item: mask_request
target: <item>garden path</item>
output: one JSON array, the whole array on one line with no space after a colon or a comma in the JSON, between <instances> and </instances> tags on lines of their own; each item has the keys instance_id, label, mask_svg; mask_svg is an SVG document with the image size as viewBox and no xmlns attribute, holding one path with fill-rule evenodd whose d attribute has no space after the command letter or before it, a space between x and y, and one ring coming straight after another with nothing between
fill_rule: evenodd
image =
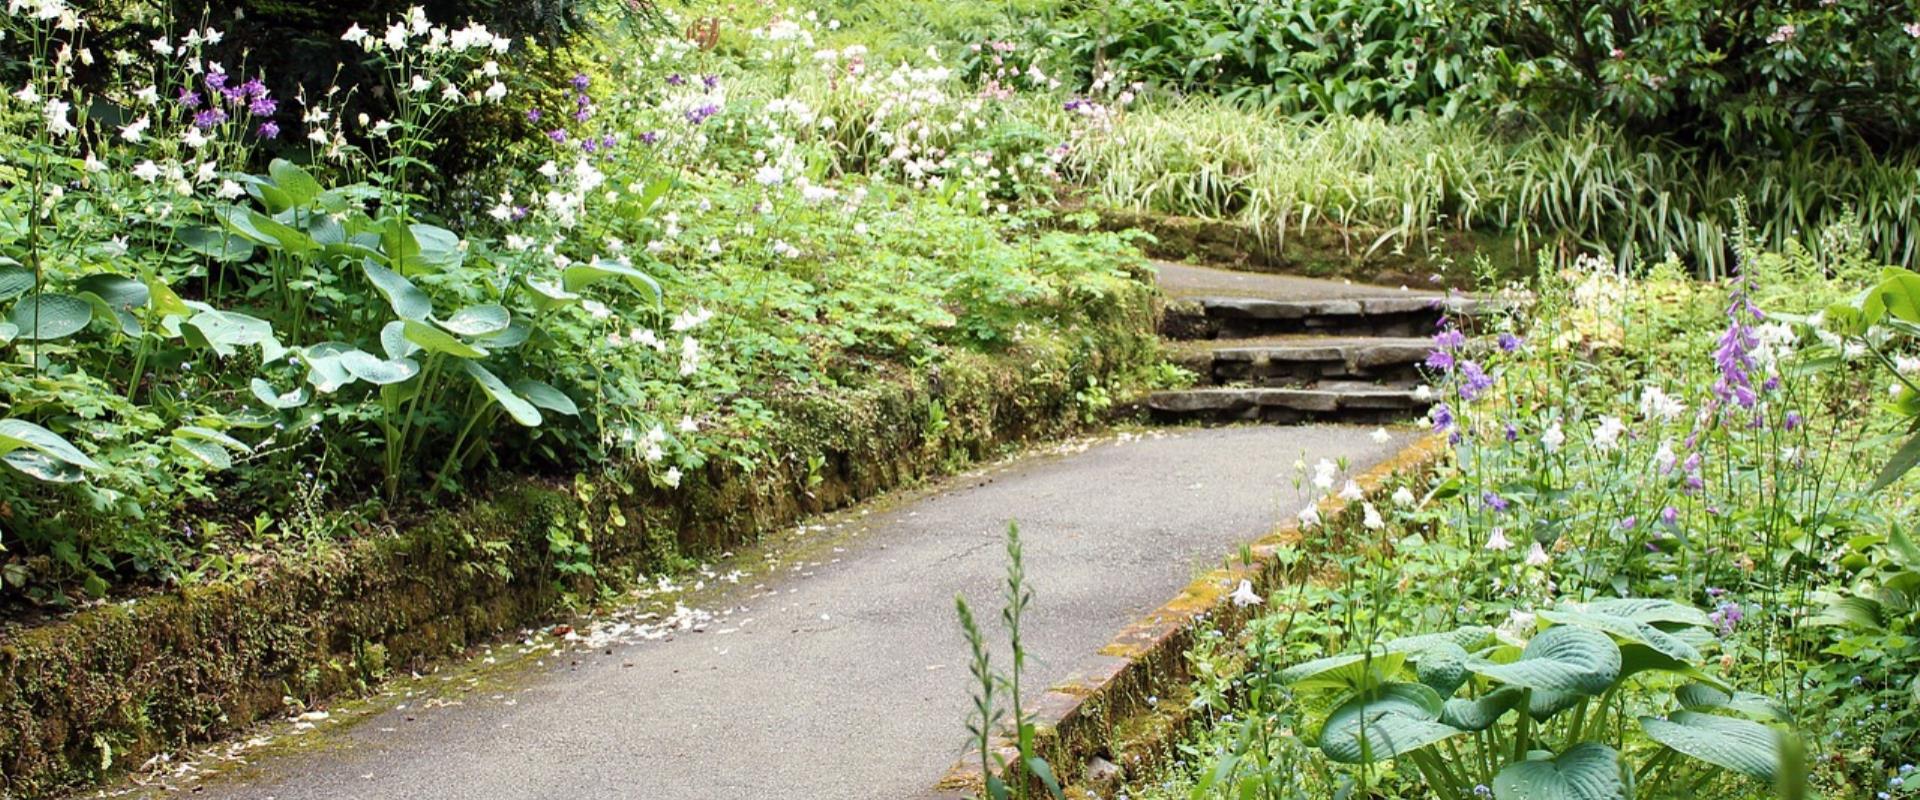
<instances>
[{"instance_id":1,"label":"garden path","mask_svg":"<svg viewBox=\"0 0 1920 800\"><path fill-rule=\"evenodd\" d=\"M483 658L515 663L447 668L441 676L399 681L368 709L273 731L277 741L204 778L195 796L278 800L600 798L667 800L722 798L907 798L923 793L964 751L970 679L953 608L955 593L968 595L989 630L996 632L1006 522L1020 522L1034 600L1025 632L1031 660L1026 685L1035 696L1085 663L1127 623L1175 596L1198 572L1271 529L1308 500L1294 482L1296 460L1347 459L1356 473L1396 452L1418 434L1403 430L1378 440L1364 427L1305 425L1156 430L1072 443L958 476L914 493L833 514L713 568L682 610L663 619L630 615L590 631L569 650L519 655L524 645L504 645ZM1345 296L1338 285L1315 285L1325 296ZM735 584L724 577L735 567L747 571Z\"/></svg>"}]
</instances>

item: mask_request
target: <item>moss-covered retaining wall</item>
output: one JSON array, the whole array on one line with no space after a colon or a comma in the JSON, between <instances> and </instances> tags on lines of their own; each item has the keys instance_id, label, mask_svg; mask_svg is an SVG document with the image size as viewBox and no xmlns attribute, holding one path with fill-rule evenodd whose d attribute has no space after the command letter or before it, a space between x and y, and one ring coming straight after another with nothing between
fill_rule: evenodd
<instances>
[{"instance_id":1,"label":"moss-covered retaining wall","mask_svg":"<svg viewBox=\"0 0 1920 800\"><path fill-rule=\"evenodd\" d=\"M503 478L471 501L389 534L369 537L308 558L262 565L240 582L205 585L86 610L48 624L0 630L0 798L40 798L95 781L164 751L220 737L265 717L286 713L288 696L309 704L364 689L386 671L440 658L563 611L567 590L585 588L551 556L550 531L591 532L596 570L606 577L658 562L666 553L705 555L812 514L840 507L980 458L1009 443L1064 432L1079 416L1075 392L1156 356L1157 292L1141 283L1038 319L1013 350L991 355L959 351L928 370L881 366L858 389L797 390L763 399L779 422L764 434L777 458L750 468L722 458L685 477L679 490L612 490L604 480L586 492L574 481Z\"/></svg>"}]
</instances>

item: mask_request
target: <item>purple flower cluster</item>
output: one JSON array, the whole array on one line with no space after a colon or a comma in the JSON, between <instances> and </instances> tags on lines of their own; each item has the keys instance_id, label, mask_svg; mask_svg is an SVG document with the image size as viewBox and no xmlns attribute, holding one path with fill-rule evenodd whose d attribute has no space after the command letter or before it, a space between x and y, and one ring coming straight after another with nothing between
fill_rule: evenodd
<instances>
[{"instance_id":1,"label":"purple flower cluster","mask_svg":"<svg viewBox=\"0 0 1920 800\"><path fill-rule=\"evenodd\" d=\"M1751 303L1744 284L1736 284L1726 315L1729 321L1727 329L1720 338L1714 354L1715 363L1720 375L1712 387L1713 393L1723 402L1732 402L1743 408L1753 408L1757 401L1757 394L1750 378L1755 368L1751 355L1758 343L1752 324L1765 318L1762 312Z\"/></svg>"},{"instance_id":2,"label":"purple flower cluster","mask_svg":"<svg viewBox=\"0 0 1920 800\"><path fill-rule=\"evenodd\" d=\"M1501 513L1507 511L1510 506L1510 502L1496 493L1491 491L1487 491L1483 493L1482 500L1483 504L1488 508L1497 513Z\"/></svg>"},{"instance_id":3,"label":"purple flower cluster","mask_svg":"<svg viewBox=\"0 0 1920 800\"><path fill-rule=\"evenodd\" d=\"M719 105L709 103L689 110L685 113L685 117L690 124L699 125L720 111Z\"/></svg>"},{"instance_id":4,"label":"purple flower cluster","mask_svg":"<svg viewBox=\"0 0 1920 800\"><path fill-rule=\"evenodd\" d=\"M1720 633L1723 637L1731 634L1739 623L1744 619L1744 612L1741 606L1735 602L1729 601L1722 603L1715 611L1708 613L1708 619L1719 628Z\"/></svg>"},{"instance_id":5,"label":"purple flower cluster","mask_svg":"<svg viewBox=\"0 0 1920 800\"><path fill-rule=\"evenodd\" d=\"M279 125L270 118L278 111L278 105L261 79L254 78L235 84L225 72L209 72L201 79L209 101L204 106L201 93L182 87L175 101L181 106L194 111L193 124L203 130L209 130L228 121L239 112L262 119L255 131L262 138L276 138L280 132Z\"/></svg>"}]
</instances>

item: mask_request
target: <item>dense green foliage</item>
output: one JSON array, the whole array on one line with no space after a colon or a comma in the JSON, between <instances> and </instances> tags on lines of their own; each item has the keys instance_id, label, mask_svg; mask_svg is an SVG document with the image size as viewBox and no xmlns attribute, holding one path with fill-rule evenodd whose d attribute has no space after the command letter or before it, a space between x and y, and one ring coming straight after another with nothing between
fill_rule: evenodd
<instances>
[{"instance_id":1,"label":"dense green foliage","mask_svg":"<svg viewBox=\"0 0 1920 800\"><path fill-rule=\"evenodd\" d=\"M79 587L98 596L117 580L189 581L232 560L213 553L322 544L376 519L446 499L489 470L608 470L668 489L712 458L764 461L765 394L785 387L858 385L878 362L937 366L950 350L999 351L1133 282L1124 236L1075 234L1003 214L1003 202L1043 189L1053 165L1044 144L940 70L906 64L868 71L858 47L825 61L815 55L813 22L782 18L725 36L712 51L676 38L643 45L610 27L603 61L557 91L524 85L510 57L526 44L476 25L444 28L418 9L330 34L357 52L376 82L283 99L257 73L222 67L211 53L224 34L209 24L170 35L166 55L85 50L89 19L49 0L8 15L9 40L35 52L31 76L5 100L0 200L1 397L6 398L0 578L9 597L56 603ZM452 185L430 159L474 112L521 120L541 135L510 140ZM354 93L391 97L390 118L355 110ZM334 504L363 505L360 514L325 513Z\"/></svg>"}]
</instances>

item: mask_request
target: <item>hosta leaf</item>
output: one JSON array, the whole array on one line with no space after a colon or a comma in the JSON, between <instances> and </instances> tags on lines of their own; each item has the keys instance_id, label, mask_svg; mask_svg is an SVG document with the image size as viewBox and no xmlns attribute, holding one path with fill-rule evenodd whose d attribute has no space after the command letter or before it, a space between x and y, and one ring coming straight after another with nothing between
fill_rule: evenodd
<instances>
[{"instance_id":1,"label":"hosta leaf","mask_svg":"<svg viewBox=\"0 0 1920 800\"><path fill-rule=\"evenodd\" d=\"M516 347L528 340L532 332L531 326L523 319L515 318L509 323L507 327L498 332L477 338L489 348L496 351Z\"/></svg>"},{"instance_id":2,"label":"hosta leaf","mask_svg":"<svg viewBox=\"0 0 1920 800\"><path fill-rule=\"evenodd\" d=\"M465 359L483 358L487 355L487 351L461 341L452 335L430 324L409 319L403 322L403 335L406 340L413 343L430 352L446 354Z\"/></svg>"},{"instance_id":3,"label":"hosta leaf","mask_svg":"<svg viewBox=\"0 0 1920 800\"><path fill-rule=\"evenodd\" d=\"M462 361L461 365L493 400L499 403L511 418L523 426L531 427L538 426L543 420L537 408L527 400L521 397L485 367L474 361Z\"/></svg>"},{"instance_id":4,"label":"hosta leaf","mask_svg":"<svg viewBox=\"0 0 1920 800\"><path fill-rule=\"evenodd\" d=\"M529 276L523 279L524 284L532 291L534 304L539 311L546 311L555 307L579 302L583 297L558 285L538 280Z\"/></svg>"},{"instance_id":5,"label":"hosta leaf","mask_svg":"<svg viewBox=\"0 0 1920 800\"><path fill-rule=\"evenodd\" d=\"M312 175L300 167L284 159L274 159L269 165L269 174L277 187L287 195L293 206L304 206L314 201L322 193L322 187Z\"/></svg>"},{"instance_id":6,"label":"hosta leaf","mask_svg":"<svg viewBox=\"0 0 1920 800\"><path fill-rule=\"evenodd\" d=\"M1444 641L1429 646L1417 655L1416 673L1420 682L1432 688L1444 697L1450 696L1464 684L1470 674L1467 665L1470 656L1464 649L1450 641Z\"/></svg>"},{"instance_id":7,"label":"hosta leaf","mask_svg":"<svg viewBox=\"0 0 1920 800\"><path fill-rule=\"evenodd\" d=\"M1574 746L1553 759L1539 758L1511 763L1494 776L1492 787L1496 800L1628 800L1627 788L1618 755L1613 749L1597 742L1586 742Z\"/></svg>"},{"instance_id":8,"label":"hosta leaf","mask_svg":"<svg viewBox=\"0 0 1920 800\"><path fill-rule=\"evenodd\" d=\"M1427 686L1414 683L1394 683L1383 685L1356 697L1332 712L1319 735L1320 746L1329 758L1340 763L1364 763L1393 758L1461 734L1460 730L1439 721L1442 704L1440 696Z\"/></svg>"},{"instance_id":9,"label":"hosta leaf","mask_svg":"<svg viewBox=\"0 0 1920 800\"><path fill-rule=\"evenodd\" d=\"M339 362L354 377L372 384L384 386L409 380L420 372L419 364L411 358L384 360L359 350L351 350L338 354Z\"/></svg>"},{"instance_id":10,"label":"hosta leaf","mask_svg":"<svg viewBox=\"0 0 1920 800\"><path fill-rule=\"evenodd\" d=\"M260 346L263 362L270 363L279 359L284 353L284 348L275 337L270 322L236 312L207 310L195 314L182 329L196 345L209 348L222 357L232 356L238 347Z\"/></svg>"},{"instance_id":11,"label":"hosta leaf","mask_svg":"<svg viewBox=\"0 0 1920 800\"><path fill-rule=\"evenodd\" d=\"M1684 708L1693 711L1708 711L1716 709L1725 709L1755 720L1764 721L1791 722L1792 716L1784 706L1771 698L1751 692L1737 691L1730 692L1704 683L1694 682L1680 687L1674 694Z\"/></svg>"},{"instance_id":12,"label":"hosta leaf","mask_svg":"<svg viewBox=\"0 0 1920 800\"><path fill-rule=\"evenodd\" d=\"M423 348L405 338L405 324L399 320L389 321L382 329L380 336L382 347L389 359L408 358Z\"/></svg>"},{"instance_id":13,"label":"hosta leaf","mask_svg":"<svg viewBox=\"0 0 1920 800\"><path fill-rule=\"evenodd\" d=\"M1769 783L1773 781L1780 762L1780 733L1765 725L1747 720L1689 711L1677 711L1664 720L1649 716L1640 717L1640 725L1650 738L1679 752L1708 763Z\"/></svg>"},{"instance_id":14,"label":"hosta leaf","mask_svg":"<svg viewBox=\"0 0 1920 800\"><path fill-rule=\"evenodd\" d=\"M0 457L7 465L28 476L44 482L55 483L73 483L83 479L84 475L80 467L51 457L41 452L29 450L17 450Z\"/></svg>"},{"instance_id":15,"label":"hosta leaf","mask_svg":"<svg viewBox=\"0 0 1920 800\"><path fill-rule=\"evenodd\" d=\"M625 279L628 283L648 294L653 302L658 303L662 297L661 287L655 279L625 263L599 257L590 263L575 264L566 268L562 274L563 288L569 292L574 292L608 278L617 277Z\"/></svg>"},{"instance_id":16,"label":"hosta leaf","mask_svg":"<svg viewBox=\"0 0 1920 800\"><path fill-rule=\"evenodd\" d=\"M190 317L194 310L163 281L157 277L149 277L145 282L150 294L150 310L162 316Z\"/></svg>"},{"instance_id":17,"label":"hosta leaf","mask_svg":"<svg viewBox=\"0 0 1920 800\"><path fill-rule=\"evenodd\" d=\"M510 312L505 307L495 304L484 304L464 307L446 319L440 321L440 325L447 330L463 336L480 337L493 335L505 330L511 321Z\"/></svg>"},{"instance_id":18,"label":"hosta leaf","mask_svg":"<svg viewBox=\"0 0 1920 800\"><path fill-rule=\"evenodd\" d=\"M239 452L248 452L252 449L244 443L222 432L199 426L183 426L176 429L173 435L177 438L195 441L206 441Z\"/></svg>"},{"instance_id":19,"label":"hosta leaf","mask_svg":"<svg viewBox=\"0 0 1920 800\"><path fill-rule=\"evenodd\" d=\"M443 270L457 268L464 262L465 252L461 245L459 236L446 229L424 224L414 224L410 229L418 245L417 264Z\"/></svg>"},{"instance_id":20,"label":"hosta leaf","mask_svg":"<svg viewBox=\"0 0 1920 800\"><path fill-rule=\"evenodd\" d=\"M20 331L19 327L9 322L0 322L0 344L4 344L10 342L16 338Z\"/></svg>"},{"instance_id":21,"label":"hosta leaf","mask_svg":"<svg viewBox=\"0 0 1920 800\"><path fill-rule=\"evenodd\" d=\"M1377 685L1393 675L1405 663L1406 653L1349 653L1317 659L1287 668L1279 674L1279 680L1300 692L1324 689L1364 689Z\"/></svg>"},{"instance_id":22,"label":"hosta leaf","mask_svg":"<svg viewBox=\"0 0 1920 800\"><path fill-rule=\"evenodd\" d=\"M175 234L176 238L189 250L222 262L242 262L251 258L255 249L254 242L232 232L207 228L192 227L178 229Z\"/></svg>"},{"instance_id":23,"label":"hosta leaf","mask_svg":"<svg viewBox=\"0 0 1920 800\"><path fill-rule=\"evenodd\" d=\"M88 276L77 282L75 287L84 293L98 299L100 303L119 323L122 332L130 336L139 334L141 329L139 319L133 312L147 308L151 293L145 283L122 276L102 273Z\"/></svg>"},{"instance_id":24,"label":"hosta leaf","mask_svg":"<svg viewBox=\"0 0 1920 800\"><path fill-rule=\"evenodd\" d=\"M1696 649L1684 641L1647 623L1629 617L1600 612L1575 610L1563 607L1538 612L1539 618L1560 625L1575 625L1600 631L1625 641L1645 645L1673 659L1688 663L1698 662L1702 657Z\"/></svg>"},{"instance_id":25,"label":"hosta leaf","mask_svg":"<svg viewBox=\"0 0 1920 800\"><path fill-rule=\"evenodd\" d=\"M329 394L355 382L356 378L344 367L338 351L322 351L318 348L312 348L301 358L308 369L306 380L320 394Z\"/></svg>"},{"instance_id":26,"label":"hosta leaf","mask_svg":"<svg viewBox=\"0 0 1920 800\"><path fill-rule=\"evenodd\" d=\"M18 339L47 341L65 338L83 330L92 319L93 306L77 296L44 293L24 297L13 307L8 320L19 328Z\"/></svg>"},{"instance_id":27,"label":"hosta leaf","mask_svg":"<svg viewBox=\"0 0 1920 800\"><path fill-rule=\"evenodd\" d=\"M23 295L32 290L35 284L35 277L32 271L16 264L10 264L0 268L0 302Z\"/></svg>"},{"instance_id":28,"label":"hosta leaf","mask_svg":"<svg viewBox=\"0 0 1920 800\"><path fill-rule=\"evenodd\" d=\"M1390 652L1405 652L1416 655L1438 645L1450 644L1466 651L1476 651L1492 643L1495 637L1495 629L1485 626L1466 626L1449 631L1398 638L1385 644L1385 649Z\"/></svg>"},{"instance_id":29,"label":"hosta leaf","mask_svg":"<svg viewBox=\"0 0 1920 800\"><path fill-rule=\"evenodd\" d=\"M1708 628L1712 624L1705 613L1691 606L1665 599L1634 598L1599 599L1585 604L1584 611L1622 617L1649 624L1674 624Z\"/></svg>"},{"instance_id":30,"label":"hosta leaf","mask_svg":"<svg viewBox=\"0 0 1920 800\"><path fill-rule=\"evenodd\" d=\"M1499 718L1517 707L1527 692L1523 688L1512 686L1504 686L1476 699L1457 698L1446 700L1439 719L1448 725L1468 731L1481 731L1493 726Z\"/></svg>"},{"instance_id":31,"label":"hosta leaf","mask_svg":"<svg viewBox=\"0 0 1920 800\"><path fill-rule=\"evenodd\" d=\"M546 383L530 379L515 382L512 387L516 393L526 398L537 407L547 410L571 416L578 416L579 410L577 406L566 394Z\"/></svg>"},{"instance_id":32,"label":"hosta leaf","mask_svg":"<svg viewBox=\"0 0 1920 800\"><path fill-rule=\"evenodd\" d=\"M221 446L213 442L176 438L172 442L172 446L175 451L208 468L217 471L229 469L232 465L231 455Z\"/></svg>"},{"instance_id":33,"label":"hosta leaf","mask_svg":"<svg viewBox=\"0 0 1920 800\"><path fill-rule=\"evenodd\" d=\"M388 302L395 314L405 320L426 320L432 313L432 303L428 295L400 274L370 261L365 261L362 265L367 278Z\"/></svg>"},{"instance_id":34,"label":"hosta leaf","mask_svg":"<svg viewBox=\"0 0 1920 800\"><path fill-rule=\"evenodd\" d=\"M1539 633L1527 644L1518 660L1505 664L1477 661L1471 667L1476 673L1505 683L1541 690L1591 695L1602 693L1616 681L1621 667L1621 649L1605 634L1586 628L1571 626L1556 626Z\"/></svg>"},{"instance_id":35,"label":"hosta leaf","mask_svg":"<svg viewBox=\"0 0 1920 800\"><path fill-rule=\"evenodd\" d=\"M273 386L263 379L255 378L250 382L250 388L254 397L267 406L279 410L284 410L300 407L308 401L310 395L304 387L298 387L289 392L283 393L276 392Z\"/></svg>"},{"instance_id":36,"label":"hosta leaf","mask_svg":"<svg viewBox=\"0 0 1920 800\"><path fill-rule=\"evenodd\" d=\"M79 467L91 469L99 466L71 443L54 432L34 423L17 419L0 420L0 454L9 454L22 450L40 453L50 458Z\"/></svg>"}]
</instances>

